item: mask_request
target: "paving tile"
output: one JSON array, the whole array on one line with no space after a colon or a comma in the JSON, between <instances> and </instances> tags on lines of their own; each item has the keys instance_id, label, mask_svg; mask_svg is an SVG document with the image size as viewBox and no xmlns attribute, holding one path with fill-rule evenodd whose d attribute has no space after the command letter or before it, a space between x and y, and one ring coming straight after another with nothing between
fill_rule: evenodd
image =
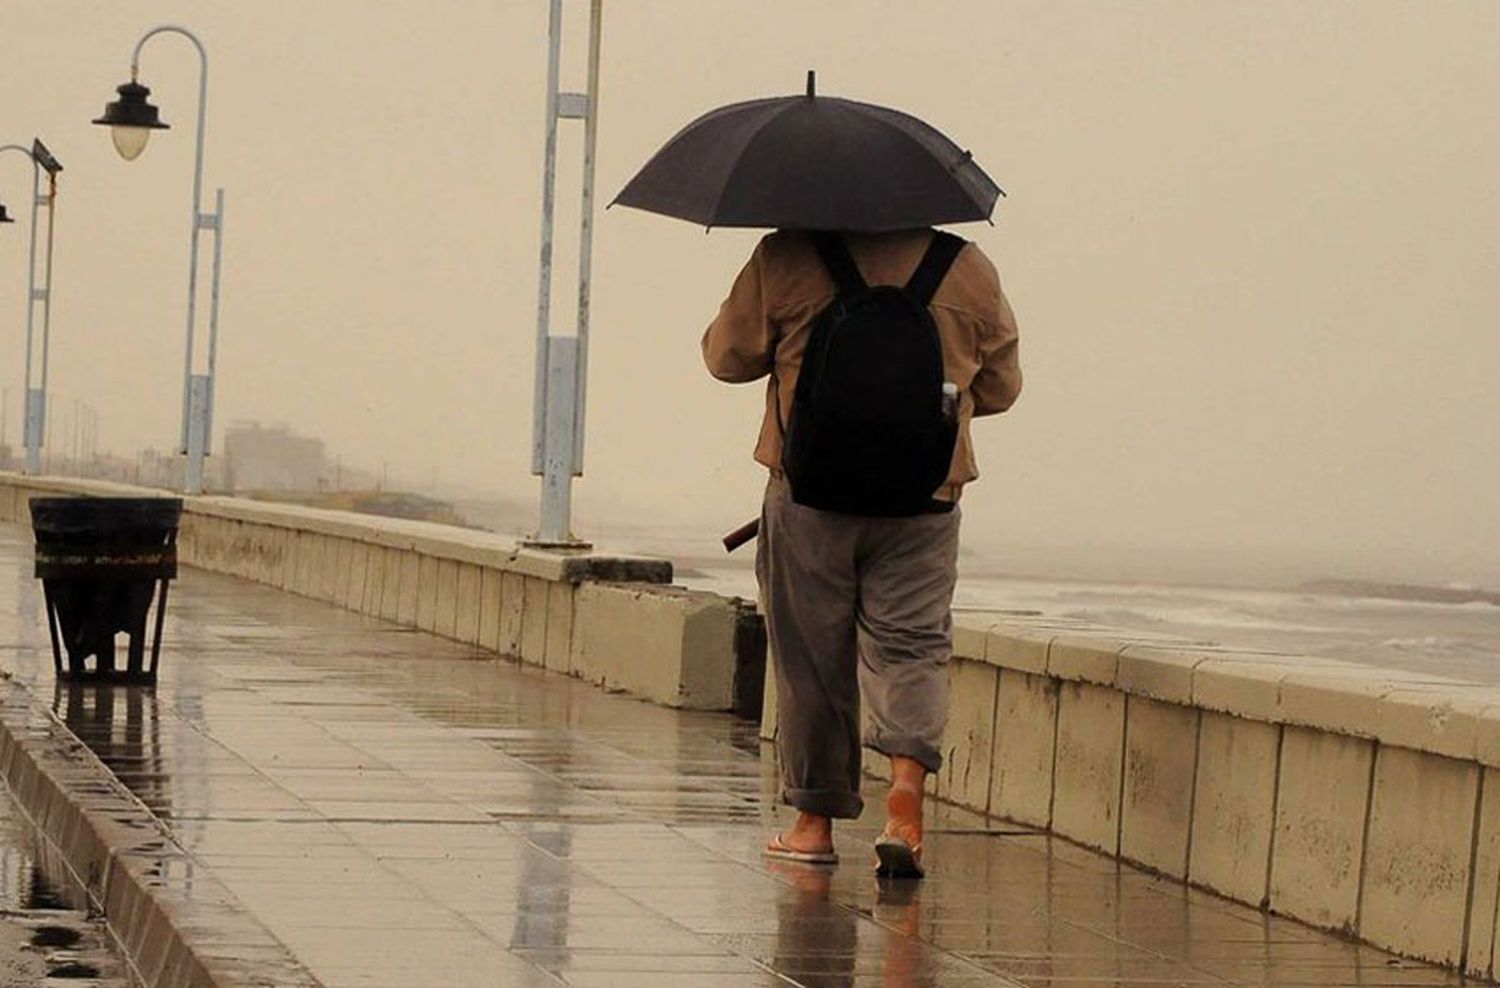
<instances>
[{"instance_id":1,"label":"paving tile","mask_svg":"<svg viewBox=\"0 0 1500 988\"><path fill-rule=\"evenodd\" d=\"M299 935L285 933L287 946L329 985L439 985L448 986L541 985L556 982L546 973L473 931L423 930L405 938L382 935L382 931L308 928Z\"/></svg>"},{"instance_id":2,"label":"paving tile","mask_svg":"<svg viewBox=\"0 0 1500 988\"><path fill-rule=\"evenodd\" d=\"M662 972L586 971L567 970L561 973L565 983L580 988L700 988L705 982L705 974L694 972ZM762 971L758 973L716 973L711 976L711 983L722 988L764 988L768 986L786 986L795 983L770 972Z\"/></svg>"},{"instance_id":3,"label":"paving tile","mask_svg":"<svg viewBox=\"0 0 1500 988\"><path fill-rule=\"evenodd\" d=\"M651 972L704 975L729 974L763 974L764 969L745 958L732 953L703 953L683 955L664 953L617 953L605 951L588 951L564 948L518 948L511 952L544 970L553 972L630 973L644 973Z\"/></svg>"}]
</instances>

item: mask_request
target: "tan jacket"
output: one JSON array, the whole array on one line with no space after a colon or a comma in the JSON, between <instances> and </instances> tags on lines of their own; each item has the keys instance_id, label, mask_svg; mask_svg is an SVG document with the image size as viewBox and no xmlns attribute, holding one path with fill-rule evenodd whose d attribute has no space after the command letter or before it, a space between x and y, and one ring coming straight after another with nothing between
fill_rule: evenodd
<instances>
[{"instance_id":1,"label":"tan jacket","mask_svg":"<svg viewBox=\"0 0 1500 988\"><path fill-rule=\"evenodd\" d=\"M761 240L702 339L705 364L714 377L730 383L748 383L769 375L766 407L754 459L776 472L780 470L783 423L789 422L798 373L813 319L836 295L834 284L808 239L797 232L775 232ZM939 498L957 501L963 485L979 476L968 428L971 417L1004 412L1014 403L1021 389L1017 326L993 265L976 245L970 244L959 254L930 305L941 339L946 379L957 384L961 394L959 435L947 484L936 493ZM932 237L930 229L845 237L867 284L904 284L914 270Z\"/></svg>"}]
</instances>

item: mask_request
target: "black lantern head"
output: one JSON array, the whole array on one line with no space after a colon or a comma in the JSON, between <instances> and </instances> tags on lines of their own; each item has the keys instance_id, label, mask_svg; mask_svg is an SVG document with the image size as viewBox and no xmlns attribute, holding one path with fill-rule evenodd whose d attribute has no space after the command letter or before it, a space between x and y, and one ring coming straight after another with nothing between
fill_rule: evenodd
<instances>
[{"instance_id":1,"label":"black lantern head","mask_svg":"<svg viewBox=\"0 0 1500 988\"><path fill-rule=\"evenodd\" d=\"M132 80L116 88L120 99L108 104L103 115L92 123L111 127L113 139L118 152L127 160L132 160L144 150L151 130L168 128L167 124L160 121L158 108L148 102L149 88Z\"/></svg>"},{"instance_id":2,"label":"black lantern head","mask_svg":"<svg viewBox=\"0 0 1500 988\"><path fill-rule=\"evenodd\" d=\"M62 171L63 167L51 152L38 138L34 138L32 149L32 156L39 166L48 172L50 176L55 176Z\"/></svg>"}]
</instances>

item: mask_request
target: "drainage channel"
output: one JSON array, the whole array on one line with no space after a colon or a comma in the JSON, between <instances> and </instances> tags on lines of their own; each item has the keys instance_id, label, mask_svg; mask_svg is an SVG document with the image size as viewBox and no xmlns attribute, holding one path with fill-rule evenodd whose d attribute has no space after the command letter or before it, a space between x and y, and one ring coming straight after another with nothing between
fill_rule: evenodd
<instances>
[{"instance_id":1,"label":"drainage channel","mask_svg":"<svg viewBox=\"0 0 1500 988\"><path fill-rule=\"evenodd\" d=\"M84 988L90 986L125 988L132 983L123 960L115 950L101 921L89 915L83 891L46 851L38 833L14 802L9 791L0 783L0 988Z\"/></svg>"}]
</instances>

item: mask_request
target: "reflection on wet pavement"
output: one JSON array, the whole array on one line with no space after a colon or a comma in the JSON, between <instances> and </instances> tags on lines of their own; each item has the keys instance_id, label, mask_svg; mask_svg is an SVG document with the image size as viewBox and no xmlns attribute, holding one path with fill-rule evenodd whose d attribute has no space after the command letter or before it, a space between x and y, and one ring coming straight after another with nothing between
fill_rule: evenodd
<instances>
[{"instance_id":1,"label":"reflection on wet pavement","mask_svg":"<svg viewBox=\"0 0 1500 988\"><path fill-rule=\"evenodd\" d=\"M0 528L0 666L28 684L168 826L186 853L164 867L210 872L326 985L826 986L941 986L1394 985L1461 985L1461 979L1150 877L1067 844L949 807L934 807L929 824L930 879L919 885L876 883L871 845L881 823L873 816L838 832L844 864L835 870L765 862L758 853L764 833L786 818L773 804L774 766L749 725L725 716L666 710L264 587L188 569L174 592L158 689L55 684L24 531Z\"/></svg>"},{"instance_id":2,"label":"reflection on wet pavement","mask_svg":"<svg viewBox=\"0 0 1500 988\"><path fill-rule=\"evenodd\" d=\"M4 787L0 784L0 988L40 988L44 985L124 988L129 983L122 960L113 952L104 925L88 916L86 900L81 890L69 884L66 872L43 848L36 832Z\"/></svg>"}]
</instances>

